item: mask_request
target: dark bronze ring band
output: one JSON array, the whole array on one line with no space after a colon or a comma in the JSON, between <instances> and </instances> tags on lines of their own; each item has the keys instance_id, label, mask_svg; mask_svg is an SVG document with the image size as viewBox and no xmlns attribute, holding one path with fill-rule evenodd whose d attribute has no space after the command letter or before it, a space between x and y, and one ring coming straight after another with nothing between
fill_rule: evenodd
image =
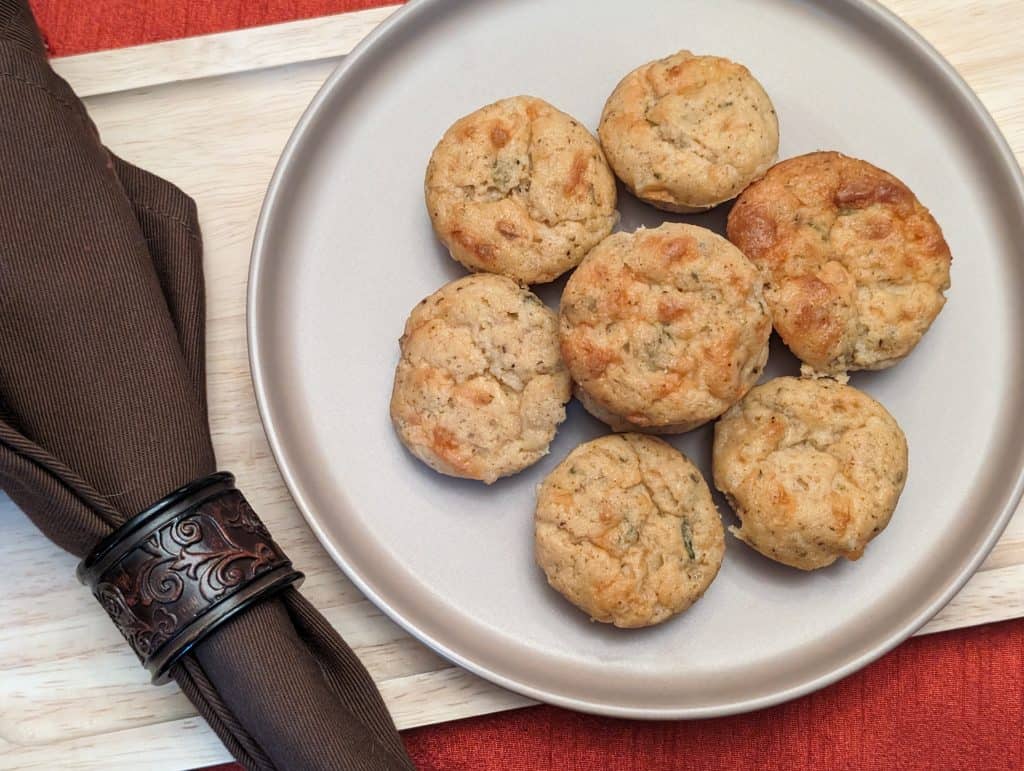
<instances>
[{"instance_id":1,"label":"dark bronze ring band","mask_svg":"<svg viewBox=\"0 0 1024 771\"><path fill-rule=\"evenodd\" d=\"M218 472L178 489L131 519L100 543L77 567L78 580L87 584L158 685L169 680L172 664L228 619L270 595L302 579L235 485L232 473Z\"/></svg>"}]
</instances>

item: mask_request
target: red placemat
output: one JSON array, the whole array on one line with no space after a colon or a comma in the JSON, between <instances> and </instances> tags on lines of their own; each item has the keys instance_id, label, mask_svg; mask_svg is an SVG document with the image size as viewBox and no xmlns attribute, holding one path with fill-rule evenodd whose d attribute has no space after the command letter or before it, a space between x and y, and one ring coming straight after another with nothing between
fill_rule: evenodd
<instances>
[{"instance_id":1,"label":"red placemat","mask_svg":"<svg viewBox=\"0 0 1024 771\"><path fill-rule=\"evenodd\" d=\"M755 768L901 771L915 769L996 771L1024 768L1024 621L1012 621L913 639L866 669L825 690L781 706L743 716L685 723L645 723L584 716L549 707L537 707L404 732L411 756L423 771L589 771L600 768L621 771L668 771ZM66 55L354 10L389 4L376 0L35 0L31 1L53 55Z\"/></svg>"},{"instance_id":2,"label":"red placemat","mask_svg":"<svg viewBox=\"0 0 1024 771\"><path fill-rule=\"evenodd\" d=\"M398 3L402 0L29 0L53 56L62 56L262 25L364 9Z\"/></svg>"}]
</instances>

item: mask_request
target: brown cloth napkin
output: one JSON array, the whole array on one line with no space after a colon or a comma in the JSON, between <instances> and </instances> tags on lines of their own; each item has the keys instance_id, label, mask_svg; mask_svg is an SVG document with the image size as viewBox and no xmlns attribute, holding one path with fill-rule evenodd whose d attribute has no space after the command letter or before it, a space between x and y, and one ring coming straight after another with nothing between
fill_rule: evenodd
<instances>
[{"instance_id":1,"label":"brown cloth napkin","mask_svg":"<svg viewBox=\"0 0 1024 771\"><path fill-rule=\"evenodd\" d=\"M201 241L194 202L172 185L109 154L72 89L49 68L39 34L25 0L0 0L0 485L52 541L81 558L122 522L179 486L217 470L207 424L204 363L204 296ZM232 753L244 766L254 769L409 769L413 768L373 681L350 649L299 592L291 589L229 621L174 667L173 677Z\"/></svg>"}]
</instances>

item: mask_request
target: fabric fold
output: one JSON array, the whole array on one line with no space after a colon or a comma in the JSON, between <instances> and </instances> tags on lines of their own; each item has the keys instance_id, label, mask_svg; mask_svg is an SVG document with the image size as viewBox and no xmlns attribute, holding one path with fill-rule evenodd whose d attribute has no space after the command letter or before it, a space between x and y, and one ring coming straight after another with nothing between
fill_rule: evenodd
<instances>
[{"instance_id":1,"label":"fabric fold","mask_svg":"<svg viewBox=\"0 0 1024 771\"><path fill-rule=\"evenodd\" d=\"M195 203L175 186L108 153L80 101L47 64L41 40L25 0L0 0L0 485L54 543L80 557L127 519L180 485L217 470L208 428L205 385L203 253ZM293 588L248 610L216 631L173 668L174 679L238 760L252 769L408 769L413 768L377 689L356 656L312 606Z\"/></svg>"}]
</instances>

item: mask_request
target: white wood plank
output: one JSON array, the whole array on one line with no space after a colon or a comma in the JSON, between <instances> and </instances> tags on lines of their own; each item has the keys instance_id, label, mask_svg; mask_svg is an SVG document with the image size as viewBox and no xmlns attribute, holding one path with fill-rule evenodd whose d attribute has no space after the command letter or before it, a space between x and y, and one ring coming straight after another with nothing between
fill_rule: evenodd
<instances>
[{"instance_id":1,"label":"white wood plank","mask_svg":"<svg viewBox=\"0 0 1024 771\"><path fill-rule=\"evenodd\" d=\"M350 52L355 45L400 6L390 5L379 8L216 34L186 38L153 44L59 58L52 61L56 71L73 85L77 93L83 97L254 70L288 64L338 57Z\"/></svg>"},{"instance_id":2,"label":"white wood plank","mask_svg":"<svg viewBox=\"0 0 1024 771\"><path fill-rule=\"evenodd\" d=\"M12 744L0 739L0 771L11 769L102 769L106 771L138 771L143 756L147 771L169 771L230 761L231 757L205 722L196 716L159 722L110 733L103 736L62 737L50 743L30 746ZM457 669L448 669L387 682L381 686L382 694L400 729L527 706L533 702L523 697L493 687L464 671ZM183 756L182 745L188 750Z\"/></svg>"},{"instance_id":3,"label":"white wood plank","mask_svg":"<svg viewBox=\"0 0 1024 771\"><path fill-rule=\"evenodd\" d=\"M947 606L928 623L918 634L927 634L1024 616L1024 564L1014 564L975 574L968 583Z\"/></svg>"},{"instance_id":4,"label":"white wood plank","mask_svg":"<svg viewBox=\"0 0 1024 771\"><path fill-rule=\"evenodd\" d=\"M0 740L0 771L56 771L138 771L143 768L147 771L176 771L227 762L233 759L205 722L197 716L83 739L73 739L40 746L19 746Z\"/></svg>"}]
</instances>

